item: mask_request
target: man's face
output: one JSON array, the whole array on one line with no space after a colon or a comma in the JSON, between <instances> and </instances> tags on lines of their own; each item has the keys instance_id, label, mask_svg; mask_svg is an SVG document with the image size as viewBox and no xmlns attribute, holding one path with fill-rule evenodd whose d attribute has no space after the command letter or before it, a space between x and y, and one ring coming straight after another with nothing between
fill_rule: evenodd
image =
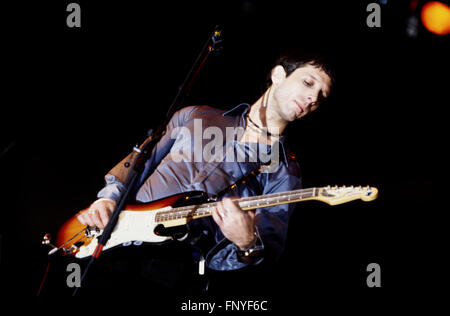
<instances>
[{"instance_id":1,"label":"man's face","mask_svg":"<svg viewBox=\"0 0 450 316\"><path fill-rule=\"evenodd\" d=\"M329 96L331 84L331 78L321 69L311 65L307 65L297 69L286 77L286 72L282 66L277 66L273 69L272 76L272 82L273 96L275 103L276 110L283 120L290 122L305 116L318 108L320 101Z\"/></svg>"}]
</instances>

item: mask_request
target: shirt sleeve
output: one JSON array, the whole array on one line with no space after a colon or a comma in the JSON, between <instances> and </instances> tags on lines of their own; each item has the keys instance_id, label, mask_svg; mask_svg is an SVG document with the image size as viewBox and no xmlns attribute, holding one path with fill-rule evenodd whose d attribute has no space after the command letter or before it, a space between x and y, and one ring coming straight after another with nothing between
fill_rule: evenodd
<instances>
[{"instance_id":1,"label":"shirt sleeve","mask_svg":"<svg viewBox=\"0 0 450 316\"><path fill-rule=\"evenodd\" d=\"M258 239L257 244L261 249L260 256L254 258L253 262L243 262L238 256L235 245L226 239L221 240L208 254L207 257L208 267L214 270L233 270L242 268L251 265L256 265L260 263L264 260L268 263L273 263L277 262L284 249L287 234L287 230L290 217L295 207L295 204L284 204L263 208L257 209L255 219ZM280 168L279 172L261 174L264 183L263 194L268 194L295 190L303 188L298 164L294 161L290 161L289 165Z\"/></svg>"},{"instance_id":2,"label":"shirt sleeve","mask_svg":"<svg viewBox=\"0 0 450 316\"><path fill-rule=\"evenodd\" d=\"M167 125L165 133L156 145L154 146L151 157L146 162L142 173L133 191L132 195L135 195L138 189L153 172L161 161L169 152L176 138L177 128L183 126L188 120L197 107L195 106L189 106L177 111L173 116ZM118 164L105 175L106 186L98 192L97 197L111 199L117 201L123 193L125 189L124 183L129 170L125 165L126 161L132 163L133 158L135 153L133 152L128 155ZM147 139L143 144L147 143Z\"/></svg>"}]
</instances>

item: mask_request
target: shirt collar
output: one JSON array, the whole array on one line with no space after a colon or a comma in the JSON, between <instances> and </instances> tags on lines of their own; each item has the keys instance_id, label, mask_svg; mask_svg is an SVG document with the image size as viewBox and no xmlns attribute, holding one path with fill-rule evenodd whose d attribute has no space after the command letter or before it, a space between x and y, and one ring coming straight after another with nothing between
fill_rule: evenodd
<instances>
[{"instance_id":1,"label":"shirt collar","mask_svg":"<svg viewBox=\"0 0 450 316\"><path fill-rule=\"evenodd\" d=\"M249 111L251 106L247 103L242 103L227 111L222 114L224 116L240 116L242 120L241 122L245 129L246 125L246 122L245 117ZM286 150L285 145L286 137L285 135L280 138L280 143L282 150L284 160L286 163L288 162Z\"/></svg>"}]
</instances>

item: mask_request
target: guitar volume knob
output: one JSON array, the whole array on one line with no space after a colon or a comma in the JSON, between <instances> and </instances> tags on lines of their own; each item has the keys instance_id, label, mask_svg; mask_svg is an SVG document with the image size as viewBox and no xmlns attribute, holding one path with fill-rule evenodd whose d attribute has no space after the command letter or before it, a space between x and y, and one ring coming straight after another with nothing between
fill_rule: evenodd
<instances>
[{"instance_id":1,"label":"guitar volume knob","mask_svg":"<svg viewBox=\"0 0 450 316\"><path fill-rule=\"evenodd\" d=\"M51 240L51 235L48 233L46 233L43 237L42 244L46 244L46 245L50 244Z\"/></svg>"}]
</instances>

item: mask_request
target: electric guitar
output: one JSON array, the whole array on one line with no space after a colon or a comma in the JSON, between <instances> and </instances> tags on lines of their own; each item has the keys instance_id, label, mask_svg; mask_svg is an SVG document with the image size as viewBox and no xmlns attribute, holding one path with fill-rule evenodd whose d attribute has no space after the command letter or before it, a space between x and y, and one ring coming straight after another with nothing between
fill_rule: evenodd
<instances>
[{"instance_id":1,"label":"electric guitar","mask_svg":"<svg viewBox=\"0 0 450 316\"><path fill-rule=\"evenodd\" d=\"M132 243L139 244L144 242L149 243L161 243L173 239L174 235L170 229L186 225L189 221L212 215L212 211L216 206L217 202L212 202L200 204L193 204L199 197L199 192L189 192L175 195L147 203L127 205L121 212L116 225L109 239L103 248L105 250L120 246L126 246ZM377 198L378 190L374 187L345 187L330 186L326 187L311 188L251 197L237 198L238 203L242 210L249 210L283 204L312 200L318 200L333 205L345 203L355 200L371 201ZM70 255L79 258L85 258L92 255L98 243L98 238L101 234L102 230L81 224L75 215L63 225L57 235L56 246L48 254L61 250L65 255Z\"/></svg>"}]
</instances>

